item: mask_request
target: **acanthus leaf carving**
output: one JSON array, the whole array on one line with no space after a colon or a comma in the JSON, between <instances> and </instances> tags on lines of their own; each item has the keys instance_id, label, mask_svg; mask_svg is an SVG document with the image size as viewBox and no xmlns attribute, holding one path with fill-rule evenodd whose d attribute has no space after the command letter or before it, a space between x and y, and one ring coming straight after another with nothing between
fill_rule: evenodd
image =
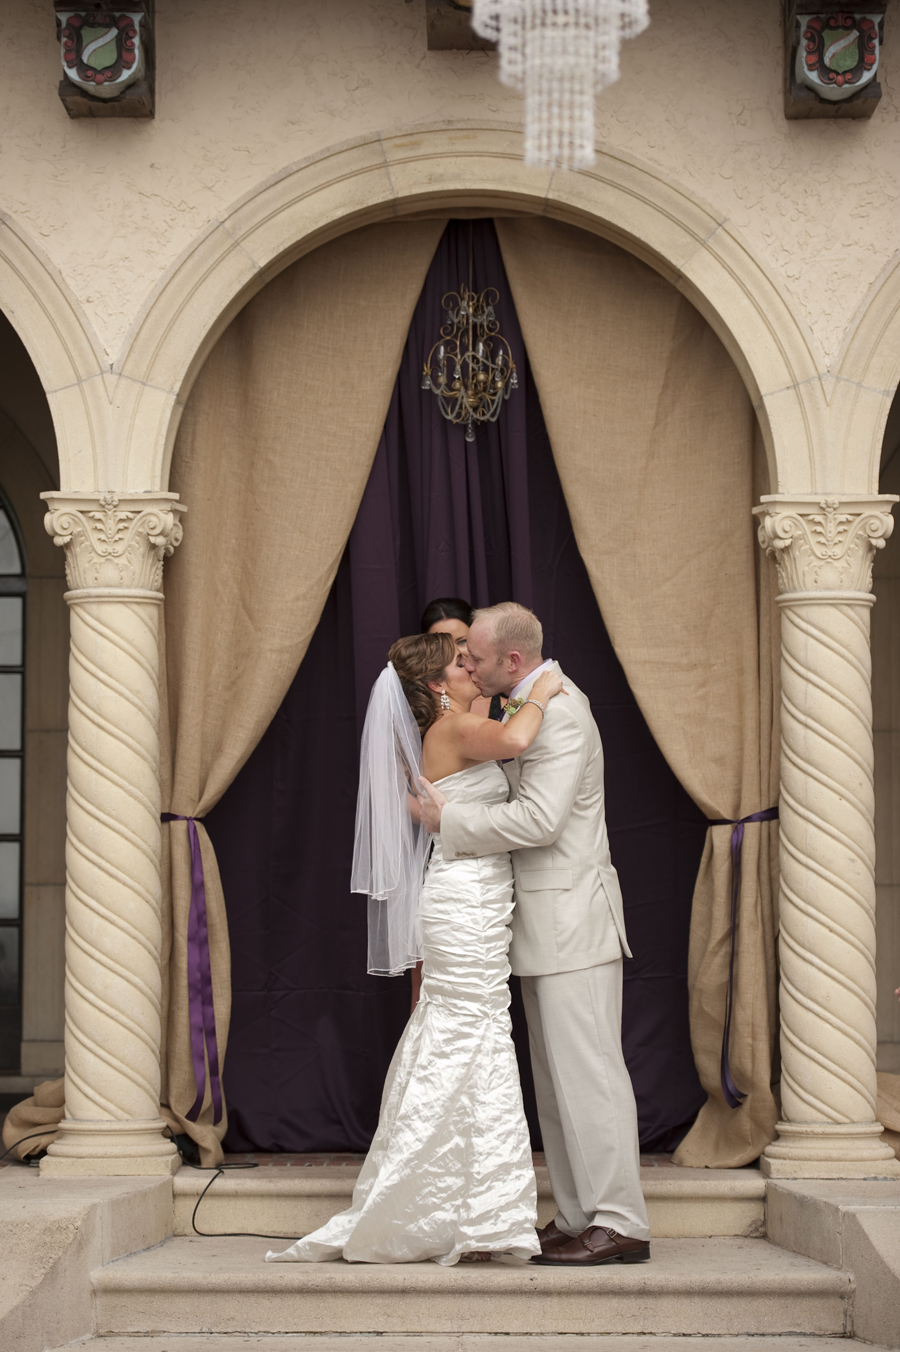
<instances>
[{"instance_id":1,"label":"acanthus leaf carving","mask_svg":"<svg viewBox=\"0 0 900 1352\"><path fill-rule=\"evenodd\" d=\"M49 509L45 517L45 527L57 545L65 549L67 578L70 589L118 588L162 593L163 560L172 554L182 538L181 514L186 510L177 500L177 494L129 495L108 491L96 494L44 493Z\"/></svg>"},{"instance_id":2,"label":"acanthus leaf carving","mask_svg":"<svg viewBox=\"0 0 900 1352\"><path fill-rule=\"evenodd\" d=\"M866 593L871 591L875 551L884 547L893 530L892 505L897 499L891 496L848 498L829 496L802 498L773 497L763 498L763 505L754 509L760 520L758 536L762 548L775 561L781 594L824 590Z\"/></svg>"}]
</instances>

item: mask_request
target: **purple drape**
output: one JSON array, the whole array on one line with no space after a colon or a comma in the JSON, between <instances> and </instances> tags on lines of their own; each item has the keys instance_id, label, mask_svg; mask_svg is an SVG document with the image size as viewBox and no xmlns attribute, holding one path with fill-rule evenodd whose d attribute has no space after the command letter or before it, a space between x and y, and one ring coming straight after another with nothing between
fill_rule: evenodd
<instances>
[{"instance_id":1,"label":"purple drape","mask_svg":"<svg viewBox=\"0 0 900 1352\"><path fill-rule=\"evenodd\" d=\"M440 244L416 309L382 437L357 519L316 634L287 696L259 746L206 823L218 854L231 934L233 1005L225 1085L230 1125L225 1147L234 1150L366 1150L374 1129L386 1067L408 1014L408 980L366 976L366 907L348 892L359 735L370 689L396 636L416 631L424 604L437 595L463 595L480 605L511 598L534 607L545 625L546 648L590 697L604 742L611 849L622 881L633 961L627 962L622 1035L638 1101L643 1148L672 1149L705 1100L691 1056L687 1010L686 967L691 899L705 834L705 821L669 769L646 727L613 651L577 548L490 221L451 222ZM520 383L496 425L479 430L474 446L441 418L434 396L420 389L422 360L438 333L441 296L468 278L471 252L476 289L493 284L502 292L497 314L519 367ZM514 981L513 1015L529 1118L537 1142L524 1021Z\"/></svg>"}]
</instances>

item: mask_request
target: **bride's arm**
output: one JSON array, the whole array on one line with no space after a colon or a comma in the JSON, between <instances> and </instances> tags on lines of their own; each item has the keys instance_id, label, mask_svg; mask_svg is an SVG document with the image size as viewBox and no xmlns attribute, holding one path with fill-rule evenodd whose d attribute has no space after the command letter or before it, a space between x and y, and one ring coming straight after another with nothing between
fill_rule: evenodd
<instances>
[{"instance_id":1,"label":"bride's arm","mask_svg":"<svg viewBox=\"0 0 900 1352\"><path fill-rule=\"evenodd\" d=\"M529 748L537 735L543 721L543 714L535 703L524 703L505 723L486 720L475 715L462 715L447 721L448 735L452 736L458 748L467 759L478 762L513 759ZM541 674L529 693L529 699L544 705L562 690L562 680L557 672L548 671Z\"/></svg>"}]
</instances>

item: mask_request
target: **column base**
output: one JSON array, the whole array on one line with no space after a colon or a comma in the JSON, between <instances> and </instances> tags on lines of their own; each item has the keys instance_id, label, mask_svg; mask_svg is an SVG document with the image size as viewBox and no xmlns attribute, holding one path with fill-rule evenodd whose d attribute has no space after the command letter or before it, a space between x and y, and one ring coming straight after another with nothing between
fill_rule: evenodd
<instances>
[{"instance_id":1,"label":"column base","mask_svg":"<svg viewBox=\"0 0 900 1352\"><path fill-rule=\"evenodd\" d=\"M119 1176L170 1176L177 1172L181 1162L174 1143L161 1135L167 1125L160 1119L119 1121L111 1120L91 1121L64 1119L59 1124L60 1137L48 1147L47 1155L40 1162L40 1174L54 1177Z\"/></svg>"},{"instance_id":2,"label":"column base","mask_svg":"<svg viewBox=\"0 0 900 1352\"><path fill-rule=\"evenodd\" d=\"M762 1176L774 1179L833 1178L887 1178L900 1177L900 1163L890 1146L881 1140L882 1125L875 1121L868 1123L795 1123L781 1122L777 1123L778 1139L767 1148L759 1162Z\"/></svg>"}]
</instances>

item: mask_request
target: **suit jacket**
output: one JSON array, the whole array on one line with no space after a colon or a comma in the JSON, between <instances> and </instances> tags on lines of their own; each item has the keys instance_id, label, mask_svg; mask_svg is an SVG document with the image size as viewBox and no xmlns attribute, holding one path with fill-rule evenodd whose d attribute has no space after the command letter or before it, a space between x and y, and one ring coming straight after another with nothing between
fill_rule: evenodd
<instances>
[{"instance_id":1,"label":"suit jacket","mask_svg":"<svg viewBox=\"0 0 900 1352\"><path fill-rule=\"evenodd\" d=\"M510 784L510 802L494 806L448 802L442 812L441 833L444 858L466 858L511 851L515 880L516 905L512 923L511 966L516 975L541 975L590 967L631 954L626 938L622 898L617 873L611 862L605 816L604 769L601 739L586 696L563 675L565 694L551 699L539 733L527 751L503 766Z\"/></svg>"}]
</instances>

